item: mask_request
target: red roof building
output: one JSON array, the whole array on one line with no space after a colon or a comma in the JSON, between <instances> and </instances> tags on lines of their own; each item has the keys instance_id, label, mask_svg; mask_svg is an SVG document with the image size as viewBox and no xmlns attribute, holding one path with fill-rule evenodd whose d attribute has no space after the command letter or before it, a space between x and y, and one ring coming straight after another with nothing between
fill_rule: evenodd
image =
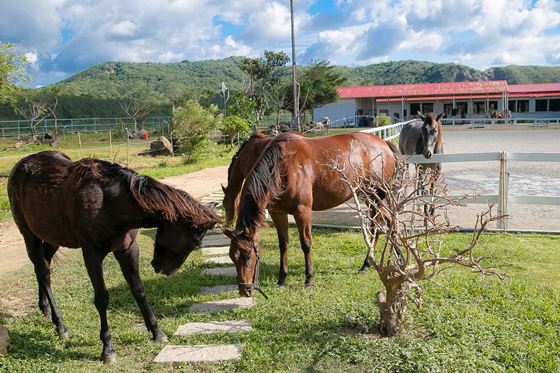
<instances>
[{"instance_id":1,"label":"red roof building","mask_svg":"<svg viewBox=\"0 0 560 373\"><path fill-rule=\"evenodd\" d=\"M314 119L327 116L333 120L340 118L355 120L355 116L376 116L383 113L396 119L409 119L418 112L445 112L447 118L466 118L489 117L495 114L520 118L560 117L560 83L524 84L509 84L504 79L494 81L462 82L408 84L341 87L337 88L340 98L337 102L325 105L314 110Z\"/></svg>"}]
</instances>

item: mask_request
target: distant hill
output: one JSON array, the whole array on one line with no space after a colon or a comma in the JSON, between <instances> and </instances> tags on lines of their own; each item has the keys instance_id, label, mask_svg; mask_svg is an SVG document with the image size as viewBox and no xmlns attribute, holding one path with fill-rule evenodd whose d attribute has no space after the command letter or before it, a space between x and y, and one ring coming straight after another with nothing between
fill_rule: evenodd
<instances>
[{"instance_id":1,"label":"distant hill","mask_svg":"<svg viewBox=\"0 0 560 373\"><path fill-rule=\"evenodd\" d=\"M221 60L187 61L176 63L149 63L107 62L92 67L56 84L63 93L59 107L59 117L91 117L124 116L115 97L115 91L146 94L158 100L162 107L160 114L169 114L169 98L180 94L187 89L200 93L213 92L217 95L223 80L233 92L241 89L244 76L238 65L243 57L230 57ZM336 66L337 70L348 79L347 85L374 85L441 82L498 80L507 80L509 84L530 83L560 82L560 67L530 66L515 66L495 67L482 71L466 66L453 63L439 63L405 60L356 67ZM15 117L9 108L0 106L0 118Z\"/></svg>"}]
</instances>

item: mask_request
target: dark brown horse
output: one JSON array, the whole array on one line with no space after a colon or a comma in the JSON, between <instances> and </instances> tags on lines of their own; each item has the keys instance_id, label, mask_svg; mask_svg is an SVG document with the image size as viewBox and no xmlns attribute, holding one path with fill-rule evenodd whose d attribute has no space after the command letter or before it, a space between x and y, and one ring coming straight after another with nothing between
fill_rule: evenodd
<instances>
[{"instance_id":1,"label":"dark brown horse","mask_svg":"<svg viewBox=\"0 0 560 373\"><path fill-rule=\"evenodd\" d=\"M432 112L424 115L419 112L420 119L406 124L401 131L399 137L399 149L402 155L410 155L423 154L425 158L430 159L433 154L442 154L444 150L443 147L443 128L441 120L444 116L444 112L436 116ZM417 169L420 181L427 177L427 170L430 169L433 174L431 178L431 190L441 171L441 163L431 163L433 164L419 165ZM426 215L434 215L433 207L430 207L428 212L428 205L425 205L425 211ZM431 191L422 191L430 193Z\"/></svg>"},{"instance_id":2,"label":"dark brown horse","mask_svg":"<svg viewBox=\"0 0 560 373\"><path fill-rule=\"evenodd\" d=\"M312 210L324 210L338 206L352 197L351 189L342 181L338 172L333 169L333 161L337 160L346 167L347 174L350 180L374 174L385 177L391 177L395 168L395 154L398 150L376 136L365 133L358 133L316 138L309 138L289 132L278 136L272 140L246 179L240 198L239 213L234 231L225 230L225 234L232 239L229 254L237 269L239 291L241 295L250 296L253 289L258 288L258 229L264 219L264 211L267 206L277 230L280 250L280 267L278 284L284 284L288 271L287 249L288 245L288 214L293 215L298 228L301 246L305 257L306 278L305 283L310 284L313 274L311 254L312 230Z\"/></svg>"},{"instance_id":3,"label":"dark brown horse","mask_svg":"<svg viewBox=\"0 0 560 373\"><path fill-rule=\"evenodd\" d=\"M99 314L101 325L100 338L103 343L101 358L105 364L116 360L106 314L110 296L104 283L102 261L111 251L119 263L125 278L140 309L146 325L155 341L166 341L167 337L160 329L147 301L139 274L138 261L139 251L136 239L138 229L142 227L157 227L154 255L152 265L155 271L167 275L175 273L192 251L199 246L207 230L214 227L219 218L211 208L201 205L185 192L173 188L115 164L95 159L85 159L73 162L62 152L46 151L25 157L14 166L8 181L8 194L14 219L25 241L28 255L34 266L39 288L39 307L45 316L52 318L60 338L67 339L67 329L63 322L51 290L50 279L50 266L51 260L60 246L75 248L81 247L85 264L94 289L94 302Z\"/></svg>"},{"instance_id":4,"label":"dark brown horse","mask_svg":"<svg viewBox=\"0 0 560 373\"><path fill-rule=\"evenodd\" d=\"M261 133L257 132L251 136L248 140L243 143L238 151L233 157L228 169L228 183L227 187L222 187L224 194L223 204L225 213L225 223L229 224L236 220L237 210L239 202L239 194L243 185L243 181L261 155L266 146L268 145L272 138Z\"/></svg>"}]
</instances>

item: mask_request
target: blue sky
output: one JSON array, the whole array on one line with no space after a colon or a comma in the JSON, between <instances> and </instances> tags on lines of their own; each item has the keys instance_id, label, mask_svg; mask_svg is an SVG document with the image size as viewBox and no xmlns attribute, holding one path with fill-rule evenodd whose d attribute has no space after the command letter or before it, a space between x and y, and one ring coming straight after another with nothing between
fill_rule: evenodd
<instances>
[{"instance_id":1,"label":"blue sky","mask_svg":"<svg viewBox=\"0 0 560 373\"><path fill-rule=\"evenodd\" d=\"M290 51L290 17L288 0L0 0L0 41L16 43L29 58L33 85L44 85L58 81L96 64L107 61L170 62L224 58L232 55L253 57L262 56L264 49ZM358 66L387 61L408 59L459 63L482 69L492 66L513 64L534 65L560 65L560 1L553 0L295 0L297 63L307 63L321 59L340 65Z\"/></svg>"}]
</instances>

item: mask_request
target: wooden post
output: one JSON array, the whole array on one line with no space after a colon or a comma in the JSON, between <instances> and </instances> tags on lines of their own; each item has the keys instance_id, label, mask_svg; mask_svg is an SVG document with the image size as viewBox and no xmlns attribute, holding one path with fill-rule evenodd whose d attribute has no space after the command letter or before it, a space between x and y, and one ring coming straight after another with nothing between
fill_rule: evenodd
<instances>
[{"instance_id":1,"label":"wooden post","mask_svg":"<svg viewBox=\"0 0 560 373\"><path fill-rule=\"evenodd\" d=\"M109 130L109 134L110 150L110 160L113 161L113 157L112 140L112 132L113 131Z\"/></svg>"},{"instance_id":2,"label":"wooden post","mask_svg":"<svg viewBox=\"0 0 560 373\"><path fill-rule=\"evenodd\" d=\"M127 145L126 162L126 167L130 166L129 165L129 141L130 139L127 133L126 135L127 141Z\"/></svg>"},{"instance_id":3,"label":"wooden post","mask_svg":"<svg viewBox=\"0 0 560 373\"><path fill-rule=\"evenodd\" d=\"M80 132L78 130L78 138L80 149L80 157L83 157L83 152L81 138Z\"/></svg>"}]
</instances>

